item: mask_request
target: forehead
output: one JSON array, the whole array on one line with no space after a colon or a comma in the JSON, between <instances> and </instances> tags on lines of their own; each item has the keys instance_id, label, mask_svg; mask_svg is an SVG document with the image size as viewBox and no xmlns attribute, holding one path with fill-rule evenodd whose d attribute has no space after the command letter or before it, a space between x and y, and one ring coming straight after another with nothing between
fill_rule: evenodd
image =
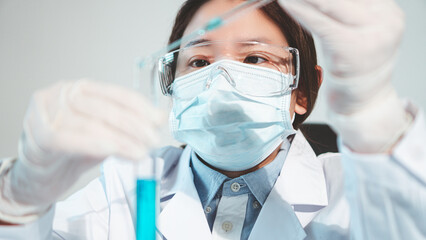
<instances>
[{"instance_id":1,"label":"forehead","mask_svg":"<svg viewBox=\"0 0 426 240\"><path fill-rule=\"evenodd\" d=\"M246 41L259 40L266 43L287 46L288 44L285 37L278 26L261 11L258 9L243 14L238 18L214 31L210 32L200 38L212 41ZM183 36L185 36L203 27L209 20L222 14L242 3L244 1L238 0L211 0L206 3L196 12L186 29ZM185 42L181 44L184 46L188 42Z\"/></svg>"}]
</instances>

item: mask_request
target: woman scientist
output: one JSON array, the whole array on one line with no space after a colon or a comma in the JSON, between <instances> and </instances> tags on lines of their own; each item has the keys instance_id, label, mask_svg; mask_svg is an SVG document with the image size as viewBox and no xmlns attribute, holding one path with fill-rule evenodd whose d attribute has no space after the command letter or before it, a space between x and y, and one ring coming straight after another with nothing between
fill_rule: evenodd
<instances>
[{"instance_id":1,"label":"woman scientist","mask_svg":"<svg viewBox=\"0 0 426 240\"><path fill-rule=\"evenodd\" d=\"M167 147L158 152L163 163L160 198L161 208L158 224L158 235L165 239L347 239L426 239L426 148L426 128L422 113L413 104L399 100L390 82L392 70L403 27L403 14L391 0L360 1L282 0L246 14L225 26L196 39L182 43L181 47L163 57L160 72L163 90L174 100L169 124L176 139L188 145L183 149ZM2 222L0 239L47 239L52 236L59 239L134 239L134 182L132 165L112 160L104 161L102 176L65 201L55 204L58 198L87 169L112 155L130 159L138 159L144 156L149 148L158 143L158 130L163 124L163 116L137 94L114 86L85 81L61 83L35 93L24 121L24 133L19 146L18 159L3 159L0 168L0 218ZM311 35L304 28L317 35L324 49L332 77L327 94L332 125L339 135L340 154L327 154L317 157L300 131L296 131L312 110L322 79L322 70L316 63L315 49ZM223 13L242 2L238 0L189 0L181 7L169 41L174 41L196 30L213 17Z\"/></svg>"}]
</instances>

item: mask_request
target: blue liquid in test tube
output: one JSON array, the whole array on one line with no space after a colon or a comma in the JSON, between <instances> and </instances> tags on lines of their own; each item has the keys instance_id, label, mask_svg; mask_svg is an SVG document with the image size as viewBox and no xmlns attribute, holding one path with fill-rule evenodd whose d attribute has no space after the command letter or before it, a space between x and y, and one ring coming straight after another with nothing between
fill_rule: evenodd
<instances>
[{"instance_id":1,"label":"blue liquid in test tube","mask_svg":"<svg viewBox=\"0 0 426 240\"><path fill-rule=\"evenodd\" d=\"M137 193L137 213L136 232L137 240L155 240L156 236L156 179L145 179L137 179L136 189Z\"/></svg>"},{"instance_id":2,"label":"blue liquid in test tube","mask_svg":"<svg viewBox=\"0 0 426 240\"><path fill-rule=\"evenodd\" d=\"M156 240L156 232L157 198L157 193L158 188L155 170L156 161L154 156L150 156L135 163L136 185L136 222L135 226L136 240Z\"/></svg>"}]
</instances>

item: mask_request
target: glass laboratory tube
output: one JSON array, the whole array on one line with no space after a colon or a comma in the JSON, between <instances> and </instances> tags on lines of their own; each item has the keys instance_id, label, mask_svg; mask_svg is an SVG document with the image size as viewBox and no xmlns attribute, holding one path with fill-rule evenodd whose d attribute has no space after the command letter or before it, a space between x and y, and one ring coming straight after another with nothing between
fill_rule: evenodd
<instances>
[{"instance_id":1,"label":"glass laboratory tube","mask_svg":"<svg viewBox=\"0 0 426 240\"><path fill-rule=\"evenodd\" d=\"M136 240L156 240L156 225L157 203L157 187L155 156L150 156L136 163L135 171L136 179L136 217L137 215L136 224Z\"/></svg>"},{"instance_id":2,"label":"glass laboratory tube","mask_svg":"<svg viewBox=\"0 0 426 240\"><path fill-rule=\"evenodd\" d=\"M141 161L135 162L134 167L135 171L136 191L136 224L135 228L136 236L136 240L154 240L156 236L156 221L159 211L159 184L157 184L156 171L156 165L155 150L168 143L167 139L171 137L169 133L167 125L157 129L161 141L160 146L152 147L150 150L150 155ZM134 88L144 96L147 97L156 108L163 111L167 111L170 101L167 97L162 95L158 79L156 76L155 72L157 66L156 61L149 60L145 60L142 68L138 64L135 69Z\"/></svg>"}]
</instances>

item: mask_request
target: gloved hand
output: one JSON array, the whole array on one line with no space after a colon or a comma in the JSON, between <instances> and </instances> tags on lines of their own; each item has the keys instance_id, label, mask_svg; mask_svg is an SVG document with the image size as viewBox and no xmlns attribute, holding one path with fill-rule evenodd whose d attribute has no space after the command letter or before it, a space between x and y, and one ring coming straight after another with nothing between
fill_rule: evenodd
<instances>
[{"instance_id":1,"label":"gloved hand","mask_svg":"<svg viewBox=\"0 0 426 240\"><path fill-rule=\"evenodd\" d=\"M328 83L327 97L330 107L330 120L334 128L340 135L345 145L357 152L371 153L378 152L388 152L401 136L410 124L411 116L406 113L391 83L391 76L404 27L404 16L400 8L391 0L279 0L281 5L308 30L318 37L323 48L326 60L326 65L332 76Z\"/></svg>"},{"instance_id":2,"label":"gloved hand","mask_svg":"<svg viewBox=\"0 0 426 240\"><path fill-rule=\"evenodd\" d=\"M32 221L45 212L77 179L86 170L112 155L127 159L135 160L142 159L152 147L160 143L159 128L164 126L167 115L152 107L148 101L135 92L111 85L85 81L63 82L35 93L33 97L25 117L23 134L20 141L18 159L15 163L0 180L0 219L6 222L21 223Z\"/></svg>"}]
</instances>

